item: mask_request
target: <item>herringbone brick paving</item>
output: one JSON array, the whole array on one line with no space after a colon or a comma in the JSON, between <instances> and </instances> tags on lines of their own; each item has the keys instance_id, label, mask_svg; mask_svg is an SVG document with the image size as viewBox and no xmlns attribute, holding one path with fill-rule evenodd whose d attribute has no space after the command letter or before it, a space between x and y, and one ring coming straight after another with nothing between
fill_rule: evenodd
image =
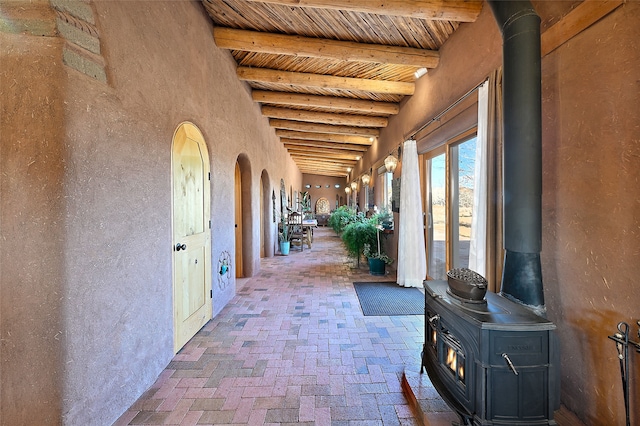
<instances>
[{"instance_id":1,"label":"herringbone brick paving","mask_svg":"<svg viewBox=\"0 0 640 426\"><path fill-rule=\"evenodd\" d=\"M418 425L401 389L400 378L404 369L418 370L423 339L424 315L363 317L352 282L394 280L394 276L373 278L363 266L355 268L354 261L347 258L339 238L328 227L315 230L314 246L301 252L293 250L289 255L262 259L260 272L255 277L237 280L236 297L178 353L149 390L117 421L115 425L301 425ZM429 416L430 425L448 425L454 417L434 390Z\"/></svg>"}]
</instances>

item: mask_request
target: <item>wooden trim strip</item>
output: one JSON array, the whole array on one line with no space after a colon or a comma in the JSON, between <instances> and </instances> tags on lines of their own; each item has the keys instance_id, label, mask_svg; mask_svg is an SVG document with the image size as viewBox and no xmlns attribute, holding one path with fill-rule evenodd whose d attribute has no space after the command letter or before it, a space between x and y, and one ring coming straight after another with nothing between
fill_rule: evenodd
<instances>
[{"instance_id":1,"label":"wooden trim strip","mask_svg":"<svg viewBox=\"0 0 640 426\"><path fill-rule=\"evenodd\" d=\"M579 5L541 35L541 56L545 56L566 42L598 21L623 4L624 0L610 0L606 1L598 0L586 0Z\"/></svg>"}]
</instances>

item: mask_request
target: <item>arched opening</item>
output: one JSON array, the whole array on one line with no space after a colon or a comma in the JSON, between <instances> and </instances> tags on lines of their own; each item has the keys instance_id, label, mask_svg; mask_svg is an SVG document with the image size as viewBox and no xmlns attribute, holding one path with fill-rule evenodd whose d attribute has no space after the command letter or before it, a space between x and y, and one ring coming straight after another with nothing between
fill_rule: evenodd
<instances>
[{"instance_id":1,"label":"arched opening","mask_svg":"<svg viewBox=\"0 0 640 426\"><path fill-rule=\"evenodd\" d=\"M274 245L272 227L271 223L275 222L274 206L275 200L272 196L274 193L271 187L269 177L267 172L264 169L261 176L260 198L261 202L260 215L260 257L272 257L274 254Z\"/></svg>"},{"instance_id":2,"label":"arched opening","mask_svg":"<svg viewBox=\"0 0 640 426\"><path fill-rule=\"evenodd\" d=\"M244 154L240 154L236 162L234 186L235 220L235 240L236 248L235 252L236 276L238 278L252 276L254 272L253 263L254 258L253 251L254 243L252 239L254 224L252 220L252 199L251 184L252 180L251 167L248 157Z\"/></svg>"}]
</instances>

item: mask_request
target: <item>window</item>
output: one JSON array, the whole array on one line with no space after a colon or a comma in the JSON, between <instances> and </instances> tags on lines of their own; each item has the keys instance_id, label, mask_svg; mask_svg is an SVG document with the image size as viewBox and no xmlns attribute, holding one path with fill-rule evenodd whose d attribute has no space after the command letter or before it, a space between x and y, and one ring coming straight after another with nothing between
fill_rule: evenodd
<instances>
[{"instance_id":1,"label":"window","mask_svg":"<svg viewBox=\"0 0 640 426\"><path fill-rule=\"evenodd\" d=\"M425 161L425 201L427 217L426 222L427 274L430 279L446 279L446 272L452 268L470 267L470 248L474 235L472 231L473 216L478 213L474 207L474 196L476 176L476 134L474 129L450 141L443 146L424 155Z\"/></svg>"},{"instance_id":2,"label":"window","mask_svg":"<svg viewBox=\"0 0 640 426\"><path fill-rule=\"evenodd\" d=\"M377 197L375 198L380 200L379 210L385 210L391 213L392 203L392 187L393 173L387 172L386 168L383 166L378 169L378 185L377 185L381 192L379 194L380 198Z\"/></svg>"}]
</instances>

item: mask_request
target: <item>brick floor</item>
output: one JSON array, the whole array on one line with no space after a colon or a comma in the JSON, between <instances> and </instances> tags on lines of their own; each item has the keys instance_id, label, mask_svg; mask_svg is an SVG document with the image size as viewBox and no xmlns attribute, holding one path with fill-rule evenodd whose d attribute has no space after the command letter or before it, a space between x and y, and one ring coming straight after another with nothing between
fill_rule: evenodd
<instances>
[{"instance_id":1,"label":"brick floor","mask_svg":"<svg viewBox=\"0 0 640 426\"><path fill-rule=\"evenodd\" d=\"M418 425L417 421L402 392L400 379L405 369L419 370L425 316L363 316L352 282L394 280L394 276L378 277L370 276L364 264L358 269L346 255L339 238L328 228L318 228L312 248L262 260L260 272L254 277L237 280L236 297L179 352L150 389L122 415L115 425L290 425ZM433 411L426 420L430 425L445 425L456 419L433 391Z\"/></svg>"}]
</instances>

